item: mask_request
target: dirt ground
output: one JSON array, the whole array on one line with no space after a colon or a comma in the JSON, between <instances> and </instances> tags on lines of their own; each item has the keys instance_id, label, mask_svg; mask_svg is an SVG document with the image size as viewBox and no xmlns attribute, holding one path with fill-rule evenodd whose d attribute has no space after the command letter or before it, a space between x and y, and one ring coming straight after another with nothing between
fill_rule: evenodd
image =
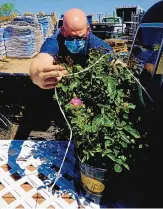
<instances>
[{"instance_id":1,"label":"dirt ground","mask_svg":"<svg viewBox=\"0 0 163 209\"><path fill-rule=\"evenodd\" d=\"M30 64L32 60L33 59L8 59L5 61L0 61L0 72L7 73L22 73L29 74L29 70Z\"/></svg>"}]
</instances>

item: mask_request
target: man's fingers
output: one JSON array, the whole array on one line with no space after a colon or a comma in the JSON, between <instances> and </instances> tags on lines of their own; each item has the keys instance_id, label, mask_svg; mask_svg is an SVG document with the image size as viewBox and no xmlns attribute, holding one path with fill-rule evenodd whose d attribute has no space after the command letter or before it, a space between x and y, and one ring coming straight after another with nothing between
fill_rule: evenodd
<instances>
[{"instance_id":1,"label":"man's fingers","mask_svg":"<svg viewBox=\"0 0 163 209\"><path fill-rule=\"evenodd\" d=\"M56 77L58 78L54 77L56 78L53 77L52 78L48 78L44 80L44 84L46 85L51 84L55 84L59 82L60 78Z\"/></svg>"},{"instance_id":2,"label":"man's fingers","mask_svg":"<svg viewBox=\"0 0 163 209\"><path fill-rule=\"evenodd\" d=\"M59 65L50 65L52 66L45 67L45 68L40 70L37 75L38 79L38 82L37 82L42 89L50 89L55 88L55 87L62 78L64 76L68 74L67 70L65 70L65 68Z\"/></svg>"},{"instance_id":3,"label":"man's fingers","mask_svg":"<svg viewBox=\"0 0 163 209\"><path fill-rule=\"evenodd\" d=\"M66 70L62 70L61 72L62 76L67 75L68 75L68 71Z\"/></svg>"},{"instance_id":4,"label":"man's fingers","mask_svg":"<svg viewBox=\"0 0 163 209\"><path fill-rule=\"evenodd\" d=\"M52 65L44 68L43 68L42 72L46 72L55 71L61 71L66 69L62 66L60 65Z\"/></svg>"},{"instance_id":5,"label":"man's fingers","mask_svg":"<svg viewBox=\"0 0 163 209\"><path fill-rule=\"evenodd\" d=\"M51 72L48 72L44 73L46 72L42 73L44 72L40 73L40 75L41 79L46 80L44 79L51 78L53 77L53 78L57 77L61 77L62 75L60 71L49 71Z\"/></svg>"},{"instance_id":6,"label":"man's fingers","mask_svg":"<svg viewBox=\"0 0 163 209\"><path fill-rule=\"evenodd\" d=\"M42 88L43 89L54 89L56 86L56 84L45 84L47 85L43 85Z\"/></svg>"},{"instance_id":7,"label":"man's fingers","mask_svg":"<svg viewBox=\"0 0 163 209\"><path fill-rule=\"evenodd\" d=\"M40 78L42 79L53 78L51 77L55 78L55 77L59 78L63 76L68 74L69 73L65 70L61 71L57 71L43 72L40 73Z\"/></svg>"}]
</instances>

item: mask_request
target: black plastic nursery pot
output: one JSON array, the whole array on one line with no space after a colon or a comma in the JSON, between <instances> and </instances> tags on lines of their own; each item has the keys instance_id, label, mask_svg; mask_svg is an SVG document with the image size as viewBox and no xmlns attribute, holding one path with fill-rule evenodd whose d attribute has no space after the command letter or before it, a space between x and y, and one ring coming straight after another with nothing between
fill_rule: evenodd
<instances>
[{"instance_id":1,"label":"black plastic nursery pot","mask_svg":"<svg viewBox=\"0 0 163 209\"><path fill-rule=\"evenodd\" d=\"M106 190L106 187L108 183L108 170L106 169L101 168L97 168L86 163L81 162L80 158L78 156L79 162L80 175L81 185L81 191L86 201L95 203L100 205L103 199L104 194Z\"/></svg>"}]
</instances>

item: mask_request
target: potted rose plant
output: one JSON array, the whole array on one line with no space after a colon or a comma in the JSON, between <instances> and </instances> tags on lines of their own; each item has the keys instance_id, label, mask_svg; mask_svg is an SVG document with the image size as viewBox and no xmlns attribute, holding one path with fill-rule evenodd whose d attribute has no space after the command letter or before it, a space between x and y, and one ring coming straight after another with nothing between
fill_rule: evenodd
<instances>
[{"instance_id":1,"label":"potted rose plant","mask_svg":"<svg viewBox=\"0 0 163 209\"><path fill-rule=\"evenodd\" d=\"M130 116L136 107L131 98L137 91L138 82L134 78L133 72L120 64L112 64L115 62L108 62L108 56L103 56L101 48L97 50L91 50L88 62L88 69L84 70L81 66L72 64L70 65L65 64L69 72L69 76L64 78L62 82L57 87L57 92L60 104L62 107L71 126L73 134L73 139L75 142L80 163L81 173L81 180L87 196L95 202L99 202L107 180L106 176L107 172L115 171L120 172L124 169L129 169L128 161L129 155L126 151L129 146L133 149L137 139L141 138L137 125L140 119L139 115L133 119ZM89 67L95 63L96 63L93 67Z\"/></svg>"}]
</instances>

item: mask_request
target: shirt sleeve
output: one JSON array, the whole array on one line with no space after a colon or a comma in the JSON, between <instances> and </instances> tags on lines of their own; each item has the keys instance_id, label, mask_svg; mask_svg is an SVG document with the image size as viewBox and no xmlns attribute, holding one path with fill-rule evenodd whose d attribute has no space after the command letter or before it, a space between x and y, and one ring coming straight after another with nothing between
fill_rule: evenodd
<instances>
[{"instance_id":1,"label":"shirt sleeve","mask_svg":"<svg viewBox=\"0 0 163 209\"><path fill-rule=\"evenodd\" d=\"M107 50L105 51L112 51L113 50L111 46L108 45L110 44L108 44L104 41L96 36L92 34L91 33L90 40L90 47L93 48L99 48L103 47Z\"/></svg>"},{"instance_id":2,"label":"shirt sleeve","mask_svg":"<svg viewBox=\"0 0 163 209\"><path fill-rule=\"evenodd\" d=\"M109 53L111 55L116 56L111 46L107 43L101 39L96 36L92 34L91 33L90 40L90 48L92 48L96 49L101 48L103 47L104 49L104 53ZM109 56L109 60L111 61L112 60L111 56Z\"/></svg>"},{"instance_id":3,"label":"shirt sleeve","mask_svg":"<svg viewBox=\"0 0 163 209\"><path fill-rule=\"evenodd\" d=\"M59 51L59 48L58 43L56 39L52 37L48 38L46 40L42 45L40 51L40 53L47 53L53 56L57 55Z\"/></svg>"}]
</instances>

